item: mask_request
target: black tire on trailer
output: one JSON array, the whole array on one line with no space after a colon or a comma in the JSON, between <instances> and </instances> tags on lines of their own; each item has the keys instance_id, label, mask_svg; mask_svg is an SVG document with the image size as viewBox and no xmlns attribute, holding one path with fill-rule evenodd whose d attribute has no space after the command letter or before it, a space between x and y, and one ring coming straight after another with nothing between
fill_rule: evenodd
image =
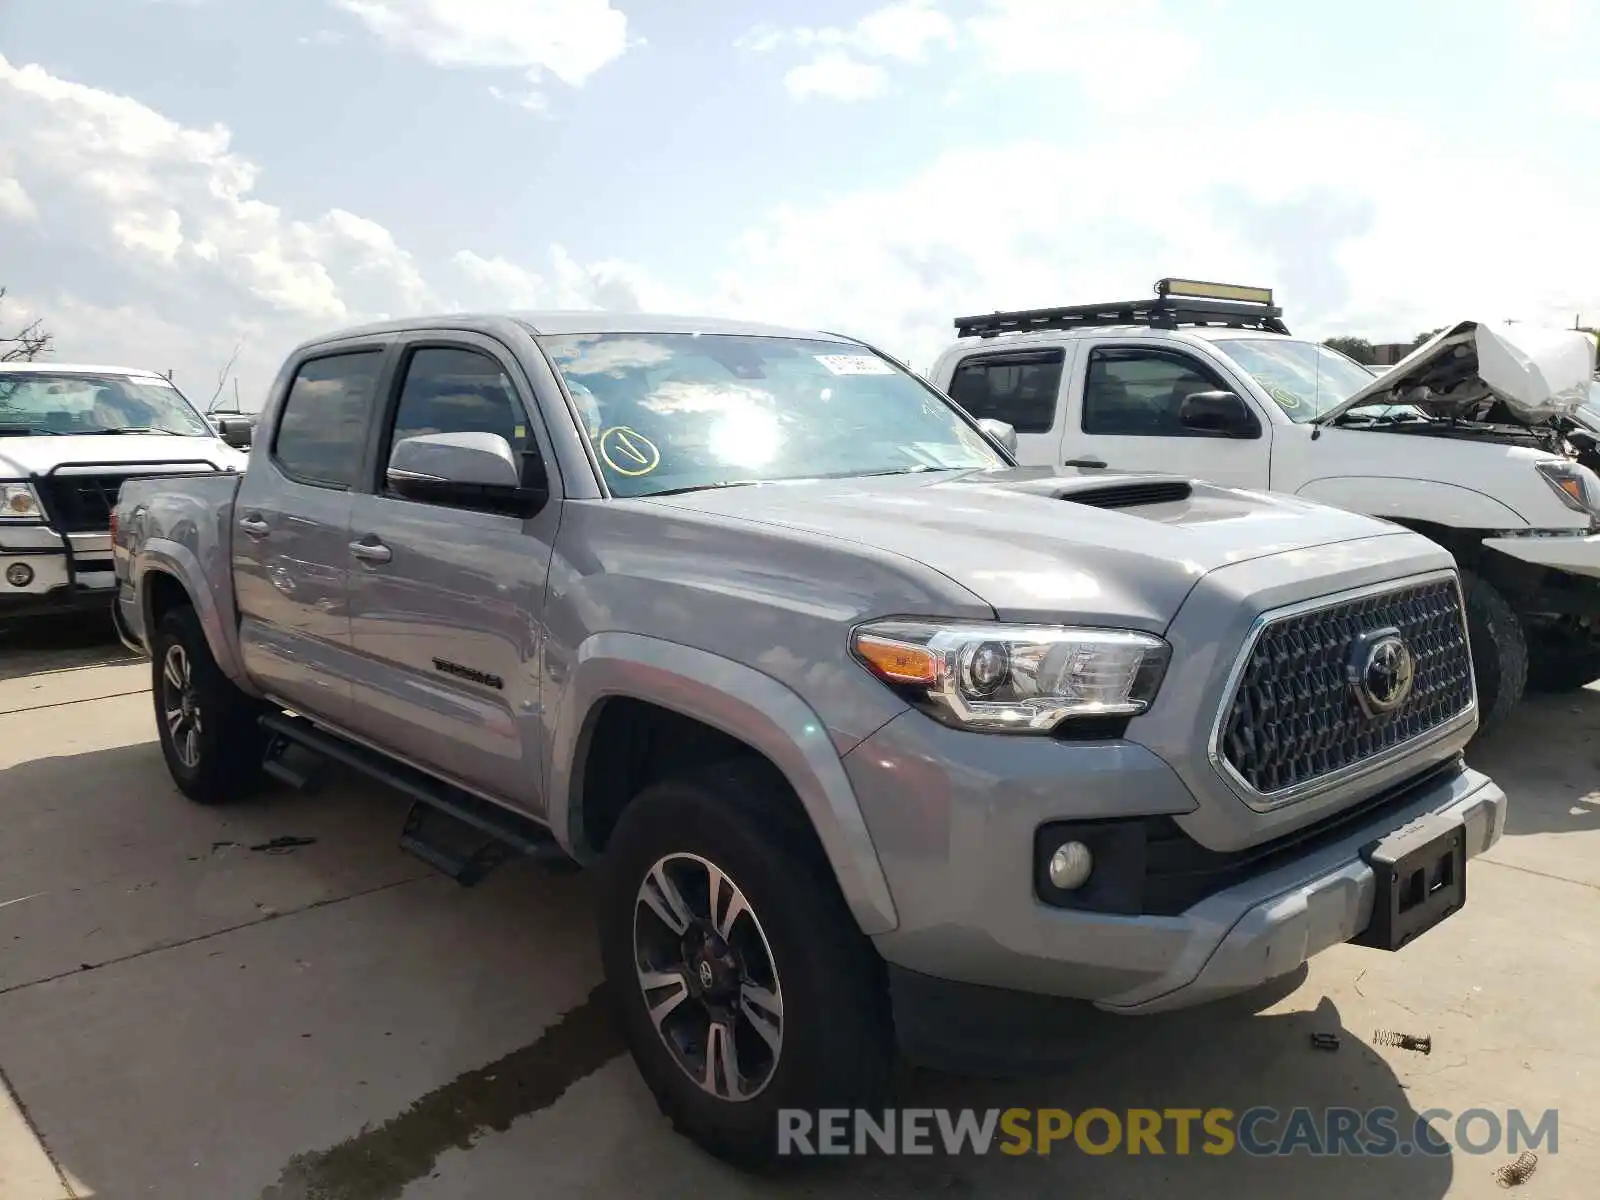
<instances>
[{"instance_id":1,"label":"black tire on trailer","mask_svg":"<svg viewBox=\"0 0 1600 1200\"><path fill-rule=\"evenodd\" d=\"M1470 645L1479 703L1479 737L1491 733L1503 723L1522 698L1527 684L1529 668L1528 643L1522 622L1502 593L1480 576L1470 571L1462 571L1461 576Z\"/></svg>"},{"instance_id":2,"label":"black tire on trailer","mask_svg":"<svg viewBox=\"0 0 1600 1200\"><path fill-rule=\"evenodd\" d=\"M190 800L207 805L219 804L248 793L260 782L265 736L257 721L262 708L227 679L214 659L194 608L185 605L169 610L157 624L152 647L152 693L161 750L174 783Z\"/></svg>"},{"instance_id":3,"label":"black tire on trailer","mask_svg":"<svg viewBox=\"0 0 1600 1200\"><path fill-rule=\"evenodd\" d=\"M779 1154L779 1110L878 1109L885 1093L896 1050L882 963L850 913L815 836L781 777L765 763L737 759L649 786L627 805L607 846L598 872L601 950L608 986L639 1072L676 1130L719 1159L750 1169L799 1164Z\"/></svg>"}]
</instances>

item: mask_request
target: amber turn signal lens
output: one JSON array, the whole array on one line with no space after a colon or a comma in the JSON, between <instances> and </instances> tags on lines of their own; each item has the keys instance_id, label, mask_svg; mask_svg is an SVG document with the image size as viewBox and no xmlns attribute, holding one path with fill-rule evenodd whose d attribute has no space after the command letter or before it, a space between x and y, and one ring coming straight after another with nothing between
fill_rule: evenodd
<instances>
[{"instance_id":1,"label":"amber turn signal lens","mask_svg":"<svg viewBox=\"0 0 1600 1200\"><path fill-rule=\"evenodd\" d=\"M938 658L935 653L923 647L863 634L857 637L855 647L857 655L876 674L887 682L931 686L938 682Z\"/></svg>"}]
</instances>

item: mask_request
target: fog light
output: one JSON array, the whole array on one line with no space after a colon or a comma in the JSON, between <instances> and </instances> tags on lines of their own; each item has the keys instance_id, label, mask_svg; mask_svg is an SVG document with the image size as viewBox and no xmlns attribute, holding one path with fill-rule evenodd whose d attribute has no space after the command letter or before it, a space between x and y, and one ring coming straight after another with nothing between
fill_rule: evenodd
<instances>
[{"instance_id":1,"label":"fog light","mask_svg":"<svg viewBox=\"0 0 1600 1200\"><path fill-rule=\"evenodd\" d=\"M14 563L6 568L6 581L12 585L19 588L28 586L34 580L34 571L31 566L25 563Z\"/></svg>"},{"instance_id":2,"label":"fog light","mask_svg":"<svg viewBox=\"0 0 1600 1200\"><path fill-rule=\"evenodd\" d=\"M1073 841L1062 844L1052 854L1048 868L1049 880L1054 887L1067 891L1075 890L1083 886L1088 880L1093 867L1093 857L1088 847L1081 842Z\"/></svg>"}]
</instances>

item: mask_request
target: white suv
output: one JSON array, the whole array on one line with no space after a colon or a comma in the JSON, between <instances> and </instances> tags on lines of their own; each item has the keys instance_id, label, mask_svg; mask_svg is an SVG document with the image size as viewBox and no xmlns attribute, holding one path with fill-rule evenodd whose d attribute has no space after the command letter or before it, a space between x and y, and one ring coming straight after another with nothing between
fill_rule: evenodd
<instances>
[{"instance_id":1,"label":"white suv","mask_svg":"<svg viewBox=\"0 0 1600 1200\"><path fill-rule=\"evenodd\" d=\"M1268 290L1162 280L1153 299L959 318L959 340L938 358L928 378L976 417L1011 425L1022 464L1082 469L1175 472L1235 488L1279 492L1394 521L1451 549L1463 572L1484 730L1501 722L1526 688L1565 691L1600 677L1600 392L1580 404L1594 374L1594 342L1573 330L1553 334L1566 388L1540 408L1484 382L1476 346L1498 344L1488 327L1458 324L1380 376L1320 343L1291 336ZM1539 373L1518 361L1500 367Z\"/></svg>"}]
</instances>

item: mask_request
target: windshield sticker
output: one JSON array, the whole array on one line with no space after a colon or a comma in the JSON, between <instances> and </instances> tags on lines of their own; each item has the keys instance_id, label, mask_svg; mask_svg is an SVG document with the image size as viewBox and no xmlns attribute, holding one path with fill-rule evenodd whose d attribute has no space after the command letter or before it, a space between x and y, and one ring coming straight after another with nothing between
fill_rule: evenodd
<instances>
[{"instance_id":1,"label":"windshield sticker","mask_svg":"<svg viewBox=\"0 0 1600 1200\"><path fill-rule=\"evenodd\" d=\"M1268 389L1270 396L1283 408L1288 411L1300 409L1302 401L1295 394L1280 386L1274 386Z\"/></svg>"},{"instance_id":2,"label":"windshield sticker","mask_svg":"<svg viewBox=\"0 0 1600 1200\"><path fill-rule=\"evenodd\" d=\"M599 438L598 449L605 464L618 474L629 477L645 476L656 470L660 463L660 451L651 440L625 426L615 426L604 431Z\"/></svg>"},{"instance_id":3,"label":"windshield sticker","mask_svg":"<svg viewBox=\"0 0 1600 1200\"><path fill-rule=\"evenodd\" d=\"M888 363L874 355L817 355L815 360L835 376L888 375L894 375L894 370Z\"/></svg>"}]
</instances>

